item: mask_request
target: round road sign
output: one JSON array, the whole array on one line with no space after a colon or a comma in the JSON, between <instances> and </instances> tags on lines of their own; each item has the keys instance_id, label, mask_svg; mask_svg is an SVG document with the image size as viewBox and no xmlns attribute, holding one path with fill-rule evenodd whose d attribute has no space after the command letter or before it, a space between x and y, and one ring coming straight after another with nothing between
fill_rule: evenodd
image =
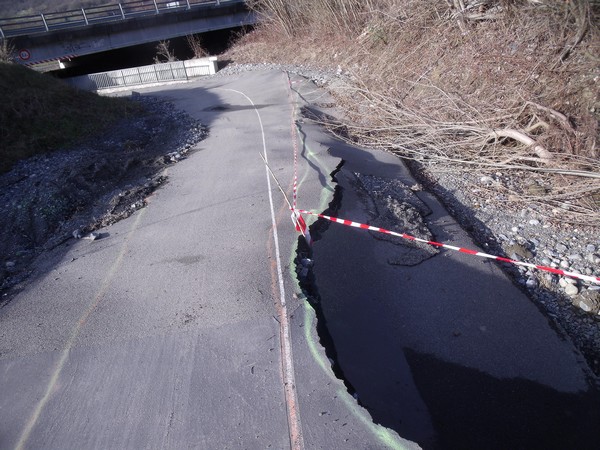
<instances>
[{"instance_id":1,"label":"round road sign","mask_svg":"<svg viewBox=\"0 0 600 450\"><path fill-rule=\"evenodd\" d=\"M26 49L21 49L18 54L19 54L19 58L24 61L25 61L29 60L31 56L30 52Z\"/></svg>"}]
</instances>

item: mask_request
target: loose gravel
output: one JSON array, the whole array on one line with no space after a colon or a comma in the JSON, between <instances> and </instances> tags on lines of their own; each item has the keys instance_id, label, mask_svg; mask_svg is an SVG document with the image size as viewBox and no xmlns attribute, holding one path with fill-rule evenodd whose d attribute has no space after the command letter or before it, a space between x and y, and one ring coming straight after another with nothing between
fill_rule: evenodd
<instances>
[{"instance_id":1,"label":"loose gravel","mask_svg":"<svg viewBox=\"0 0 600 450\"><path fill-rule=\"evenodd\" d=\"M71 239L87 238L92 241L103 236L93 231L125 218L146 205L146 199L153 191L167 180L163 173L164 168L185 158L195 144L207 135L207 130L197 121L171 104L152 97L133 95L130 100L142 106L140 115L124 118L107 133L68 149L63 149L20 161L7 173L0 175L0 272L0 304L9 297L9 289L27 279L36 256Z\"/></svg>"}]
</instances>

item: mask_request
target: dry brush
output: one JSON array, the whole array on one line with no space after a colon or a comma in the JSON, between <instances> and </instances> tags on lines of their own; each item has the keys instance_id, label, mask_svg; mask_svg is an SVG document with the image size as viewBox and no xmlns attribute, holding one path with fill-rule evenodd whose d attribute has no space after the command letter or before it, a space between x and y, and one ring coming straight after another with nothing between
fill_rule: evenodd
<instances>
[{"instance_id":1,"label":"dry brush","mask_svg":"<svg viewBox=\"0 0 600 450\"><path fill-rule=\"evenodd\" d=\"M538 195L515 191L511 197L558 206L568 199L572 204L570 218L575 222L600 225L600 151L598 147L600 108L600 35L597 25L600 14L600 2L584 0L447 0L443 2L426 0L255 0L252 5L267 19L262 28L247 36L231 55L236 59L307 63L327 68L336 68L345 75L334 92L350 118L345 125L353 139L423 162L437 161L454 170L476 167L482 170L509 170L515 174L536 172L548 188Z\"/></svg>"}]
</instances>

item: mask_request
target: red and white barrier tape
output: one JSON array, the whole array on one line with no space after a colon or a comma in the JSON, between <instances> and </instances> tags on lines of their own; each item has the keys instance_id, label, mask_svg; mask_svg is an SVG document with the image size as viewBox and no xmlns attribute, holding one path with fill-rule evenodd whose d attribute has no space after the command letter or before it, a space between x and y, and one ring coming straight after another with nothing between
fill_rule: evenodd
<instances>
[{"instance_id":1,"label":"red and white barrier tape","mask_svg":"<svg viewBox=\"0 0 600 450\"><path fill-rule=\"evenodd\" d=\"M555 268L518 261L477 251L419 238L403 233L399 233L381 228L344 219L329 216L305 210L297 209L296 213L309 215L321 218L347 226L373 231L395 236L409 240L419 242L468 254L482 257L516 265L544 271L600 284L600 277L590 276Z\"/></svg>"},{"instance_id":2,"label":"red and white barrier tape","mask_svg":"<svg viewBox=\"0 0 600 450\"><path fill-rule=\"evenodd\" d=\"M291 206L292 214L291 218L297 231L301 233L305 238L309 246L312 245L312 239L307 225L304 219L297 210L298 175L298 137L295 116L296 109L294 106L294 101L292 97L293 88L292 87L292 82L288 72L286 74L288 81L290 104L292 105L291 120L291 134L293 145L293 183L292 204Z\"/></svg>"},{"instance_id":3,"label":"red and white barrier tape","mask_svg":"<svg viewBox=\"0 0 600 450\"><path fill-rule=\"evenodd\" d=\"M295 108L292 112L292 136L294 151L293 200L292 204L288 201L292 214L292 220L297 231L303 234L309 245L311 245L312 241L307 224L301 214L309 215L321 218L347 226L373 231L398 237L417 242L423 243L437 247L444 248L467 254L495 260L511 264L548 272L560 275L583 280L598 284L600 284L600 277L591 276L540 265L514 260L469 249L419 238L403 233L399 233L381 228L344 219L329 216L297 208L297 200L298 180L297 176L298 158L298 149L297 128L294 119ZM290 100L293 106L292 92L293 91L291 78L289 76L287 72ZM279 187L285 197L285 193L278 182Z\"/></svg>"},{"instance_id":4,"label":"red and white barrier tape","mask_svg":"<svg viewBox=\"0 0 600 450\"><path fill-rule=\"evenodd\" d=\"M292 210L296 210L297 206L298 175L298 142L297 129L295 121L295 111L294 102L292 96L293 89L292 88L292 82L288 72L286 74L288 81L290 104L292 105L291 120L291 134L293 145L293 182L292 205Z\"/></svg>"}]
</instances>

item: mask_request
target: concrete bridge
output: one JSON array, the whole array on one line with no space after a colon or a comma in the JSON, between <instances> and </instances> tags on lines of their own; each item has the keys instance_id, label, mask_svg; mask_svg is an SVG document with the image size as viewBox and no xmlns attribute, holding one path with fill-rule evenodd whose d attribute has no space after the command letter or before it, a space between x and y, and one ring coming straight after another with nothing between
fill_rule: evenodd
<instances>
[{"instance_id":1,"label":"concrete bridge","mask_svg":"<svg viewBox=\"0 0 600 450\"><path fill-rule=\"evenodd\" d=\"M51 13L15 18L0 19L0 38L8 40L17 52L17 62L41 71L55 70L61 68L61 62L85 55L188 35L223 29L256 24L257 16L248 10L244 0L136 0L103 6L57 13Z\"/></svg>"}]
</instances>

